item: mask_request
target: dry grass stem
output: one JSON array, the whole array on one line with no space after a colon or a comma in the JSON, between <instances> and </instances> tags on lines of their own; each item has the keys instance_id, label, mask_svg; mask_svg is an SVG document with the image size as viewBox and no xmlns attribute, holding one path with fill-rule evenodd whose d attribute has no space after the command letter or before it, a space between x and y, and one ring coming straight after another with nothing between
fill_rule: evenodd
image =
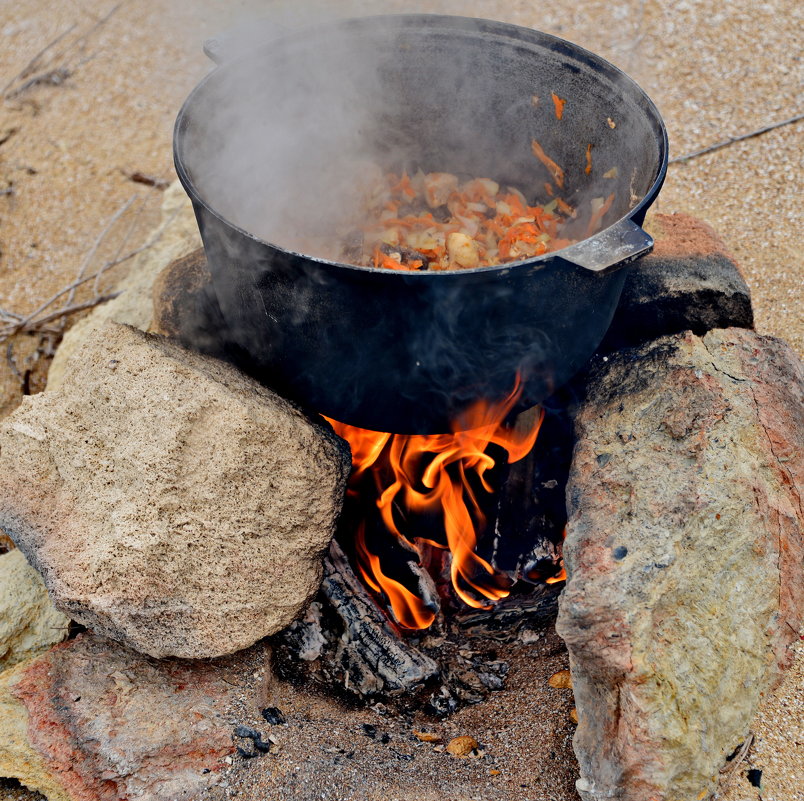
<instances>
[{"instance_id":1,"label":"dry grass stem","mask_svg":"<svg viewBox=\"0 0 804 801\"><path fill-rule=\"evenodd\" d=\"M804 112L767 126L762 127L741 135L729 138L688 154L670 159L668 163L683 163L698 157L721 149L742 141L753 138L782 127L796 123L804 119Z\"/></svg>"},{"instance_id":2,"label":"dry grass stem","mask_svg":"<svg viewBox=\"0 0 804 801\"><path fill-rule=\"evenodd\" d=\"M107 13L97 20L81 35L60 52L50 57L46 63L42 62L43 57L78 27L77 23L73 24L46 45L32 57L23 69L9 80L0 93L4 100L15 98L34 86L46 84L57 86L62 84L72 75L76 68L90 60L92 56L83 58L75 65L71 67L65 65L55 66L57 62L65 60L70 51L77 50L82 56L87 40L120 9L124 2L120 2L111 8ZM24 82L12 90L19 81Z\"/></svg>"}]
</instances>

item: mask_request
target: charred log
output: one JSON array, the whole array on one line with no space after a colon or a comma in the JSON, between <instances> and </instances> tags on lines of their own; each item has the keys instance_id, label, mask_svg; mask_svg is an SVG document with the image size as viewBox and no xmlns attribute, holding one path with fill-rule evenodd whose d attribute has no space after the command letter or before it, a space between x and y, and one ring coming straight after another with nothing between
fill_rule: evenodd
<instances>
[{"instance_id":1,"label":"charred log","mask_svg":"<svg viewBox=\"0 0 804 801\"><path fill-rule=\"evenodd\" d=\"M400 637L354 573L342 549L334 540L324 563L324 577L319 595L308 611L304 619L295 623L280 636L277 651L279 670L287 679L297 670L296 659L311 663L310 677L364 698L380 695L389 696L414 692L440 674L437 663Z\"/></svg>"}]
</instances>

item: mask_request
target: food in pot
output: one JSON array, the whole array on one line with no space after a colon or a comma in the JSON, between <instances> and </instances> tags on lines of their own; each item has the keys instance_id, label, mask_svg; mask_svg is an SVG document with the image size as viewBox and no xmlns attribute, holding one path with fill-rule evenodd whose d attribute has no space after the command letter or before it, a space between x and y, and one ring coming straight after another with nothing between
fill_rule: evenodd
<instances>
[{"instance_id":1,"label":"food in pot","mask_svg":"<svg viewBox=\"0 0 804 801\"><path fill-rule=\"evenodd\" d=\"M438 271L493 266L529 258L566 247L575 241L562 236L561 229L568 219L575 216L574 209L558 197L546 203L531 205L521 191L513 187L504 187L487 177L463 180L451 173L417 171L414 175L385 173L375 166L363 173L363 219L368 221L343 239L341 256L344 261L360 265L399 270L429 270Z\"/></svg>"}]
</instances>

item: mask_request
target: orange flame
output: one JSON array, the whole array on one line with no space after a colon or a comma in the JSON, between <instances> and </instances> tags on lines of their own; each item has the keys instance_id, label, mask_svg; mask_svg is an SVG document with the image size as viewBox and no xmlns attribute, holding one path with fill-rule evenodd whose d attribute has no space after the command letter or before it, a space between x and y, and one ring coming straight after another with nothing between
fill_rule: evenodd
<instances>
[{"instance_id":1,"label":"orange flame","mask_svg":"<svg viewBox=\"0 0 804 801\"><path fill-rule=\"evenodd\" d=\"M545 583L550 584L554 584L567 580L567 574L565 569L563 555L559 560L560 571L555 575L545 580ZM562 543L566 538L566 526L562 533Z\"/></svg>"},{"instance_id":2,"label":"orange flame","mask_svg":"<svg viewBox=\"0 0 804 801\"><path fill-rule=\"evenodd\" d=\"M329 420L337 434L350 442L353 455L353 468L349 490L353 497L358 494L358 484L368 471L372 472L377 489L377 506L386 528L394 536L416 548L417 542L426 542L438 548L446 547L416 534L408 536L400 529L395 513L439 513L443 521L447 549L451 552L450 575L456 595L474 608L489 608L489 603L477 599L476 594L493 603L509 595L509 579L496 573L493 567L475 552L478 536L486 522L476 489L477 484L487 493L494 492L485 473L495 466L495 459L485 452L493 444L506 450L509 464L523 458L534 446L544 415L543 409L530 430L521 431L503 424L521 395L521 383L518 377L515 386L507 398L497 404L479 400L456 421L450 434L426 435L394 435L366 430ZM395 618L402 627L421 629L430 625L435 617L421 599L382 571L379 557L371 553L366 544L365 529L362 523L355 534L359 569L369 587L386 595Z\"/></svg>"}]
</instances>

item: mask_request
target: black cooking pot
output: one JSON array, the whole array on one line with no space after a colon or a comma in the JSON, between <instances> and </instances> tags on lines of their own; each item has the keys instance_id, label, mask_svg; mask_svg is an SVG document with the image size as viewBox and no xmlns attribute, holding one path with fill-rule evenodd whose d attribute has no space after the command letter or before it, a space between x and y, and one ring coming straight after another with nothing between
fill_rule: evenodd
<instances>
[{"instance_id":1,"label":"black cooking pot","mask_svg":"<svg viewBox=\"0 0 804 801\"><path fill-rule=\"evenodd\" d=\"M187 98L175 125L174 154L178 176L193 202L215 288L230 334L249 355L252 369L266 383L310 409L364 428L402 433L436 433L450 430L477 398L496 400L508 395L520 375L522 408L541 401L587 362L609 326L627 272L623 267L652 248L652 239L639 227L664 180L667 162L667 132L653 103L631 79L596 55L544 33L495 22L456 17L407 15L350 20L308 29L228 56ZM583 237L593 198L615 197L600 232L560 251L504 266L445 272L403 272L352 266L293 247L295 233L320 222L340 205L337 186L348 196L351 157L363 154L388 169L452 172L464 177L487 177L519 187L530 201L547 202L544 187L551 175L530 150L534 137L565 172L565 188L557 192L580 212L576 238ZM567 100L561 121L557 119L550 93ZM592 144L592 171L586 174L586 145Z\"/></svg>"}]
</instances>

